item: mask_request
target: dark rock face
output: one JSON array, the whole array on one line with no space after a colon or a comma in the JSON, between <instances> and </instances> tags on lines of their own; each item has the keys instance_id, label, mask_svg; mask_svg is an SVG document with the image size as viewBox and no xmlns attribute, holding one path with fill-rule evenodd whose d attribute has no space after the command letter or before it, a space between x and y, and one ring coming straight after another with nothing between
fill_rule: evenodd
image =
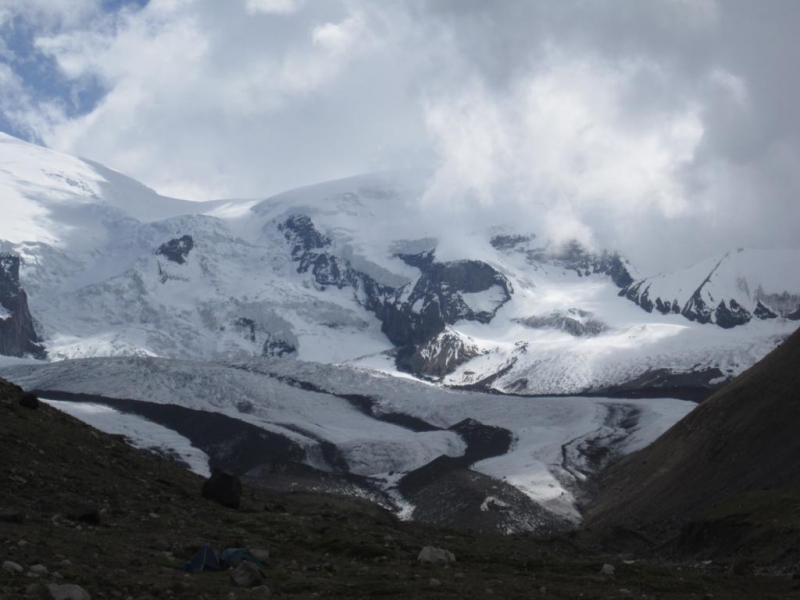
<instances>
[{"instance_id":1,"label":"dark rock face","mask_svg":"<svg viewBox=\"0 0 800 600\"><path fill-rule=\"evenodd\" d=\"M513 251L522 245L525 244L535 238L535 236L513 235L497 235L490 238L490 243L496 250L505 251Z\"/></svg>"},{"instance_id":2,"label":"dark rock face","mask_svg":"<svg viewBox=\"0 0 800 600\"><path fill-rule=\"evenodd\" d=\"M211 477L205 481L202 487L202 496L226 507L235 509L239 507L242 493L242 486L241 482L237 476L227 473L216 467L212 473Z\"/></svg>"},{"instance_id":3,"label":"dark rock face","mask_svg":"<svg viewBox=\"0 0 800 600\"><path fill-rule=\"evenodd\" d=\"M178 264L184 264L190 252L194 246L194 242L192 236L187 234L179 238L173 239L163 244L157 249L156 253L164 256L169 260Z\"/></svg>"},{"instance_id":4,"label":"dark rock face","mask_svg":"<svg viewBox=\"0 0 800 600\"><path fill-rule=\"evenodd\" d=\"M771 310L760 301L758 301L757 305L753 313L753 316L761 320L775 319L778 315Z\"/></svg>"},{"instance_id":5,"label":"dark rock face","mask_svg":"<svg viewBox=\"0 0 800 600\"><path fill-rule=\"evenodd\" d=\"M586 276L594 274L607 274L618 287L623 288L631 284L634 280L627 268L623 259L618 253L605 251L598 253L592 252L583 247L579 242L573 240L556 252L545 248L528 251L528 261L533 262L547 262L573 271L582 276Z\"/></svg>"},{"instance_id":6,"label":"dark rock face","mask_svg":"<svg viewBox=\"0 0 800 600\"><path fill-rule=\"evenodd\" d=\"M266 332L266 338L262 345L261 356L268 357L281 357L296 354L297 350L296 346L289 342L276 336L270 332ZM240 317L234 321L234 326L240 330L248 341L255 343L257 340L257 332L259 328L254 320L246 317Z\"/></svg>"},{"instance_id":7,"label":"dark rock face","mask_svg":"<svg viewBox=\"0 0 800 600\"><path fill-rule=\"evenodd\" d=\"M281 357L296 354L297 350L294 346L286 341L270 337L263 343L262 356L267 357Z\"/></svg>"},{"instance_id":8,"label":"dark rock face","mask_svg":"<svg viewBox=\"0 0 800 600\"><path fill-rule=\"evenodd\" d=\"M491 266L480 261L468 260L443 263L435 262L433 251L418 254L400 256L406 263L419 269L422 274L409 290L410 283L396 291L385 307L382 330L394 344L401 347L411 344L422 344L444 331L445 327L461 320L468 320L489 323L501 306L510 300L513 291L510 282ZM470 307L463 295L489 291L493 286L497 288L498 300L491 309L476 310Z\"/></svg>"},{"instance_id":9,"label":"dark rock face","mask_svg":"<svg viewBox=\"0 0 800 600\"><path fill-rule=\"evenodd\" d=\"M565 312L555 312L545 315L528 317L517 321L528 327L540 329L556 329L561 330L575 337L589 337L598 335L608 329L604 323L592 317L591 313L578 309L570 309Z\"/></svg>"},{"instance_id":10,"label":"dark rock face","mask_svg":"<svg viewBox=\"0 0 800 600\"><path fill-rule=\"evenodd\" d=\"M721 327L727 329L747 323L751 320L751 313L739 305L735 300L731 299L728 306L724 300L720 302L715 311L716 324Z\"/></svg>"},{"instance_id":11,"label":"dark rock face","mask_svg":"<svg viewBox=\"0 0 800 600\"><path fill-rule=\"evenodd\" d=\"M398 351L396 358L396 364L401 371L438 379L452 372L459 366L480 354L479 349L466 343L459 335L446 331L426 342L417 346L409 345L402 348Z\"/></svg>"},{"instance_id":12,"label":"dark rock face","mask_svg":"<svg viewBox=\"0 0 800 600\"><path fill-rule=\"evenodd\" d=\"M607 274L618 287L623 288L629 285L634 281L626 265L626 261L616 252L593 252L587 249L579 242L574 240L561 247L555 248L548 246L537 248L531 248L530 243L535 239L535 235L496 235L490 239L490 244L497 250L507 253L520 253L525 255L527 262L534 264L538 263L551 264L564 269L574 271L580 276L587 276L595 274Z\"/></svg>"},{"instance_id":13,"label":"dark rock face","mask_svg":"<svg viewBox=\"0 0 800 600\"><path fill-rule=\"evenodd\" d=\"M348 261L333 254L330 250L332 244L330 238L318 231L307 215L293 215L277 226L291 247L291 254L299 273L311 273L320 289L332 286L342 289L348 287L352 288L356 299L364 308L374 313L382 323L382 331L394 345L400 348L398 366L416 374L444 373L448 369L454 368L454 362L446 360L427 373L422 349L417 347L430 341L458 320L472 320L484 323L490 322L499 308L509 300L513 291L507 279L491 266L480 261L467 260L442 263L436 262L433 251L410 255L398 255L406 263L420 270L420 278L398 288L381 285L368 275L354 268ZM497 287L495 306L473 309L464 294L486 292Z\"/></svg>"},{"instance_id":14,"label":"dark rock face","mask_svg":"<svg viewBox=\"0 0 800 600\"><path fill-rule=\"evenodd\" d=\"M21 287L19 277L20 257L10 254L0 253L0 306L3 310L0 314L0 355L21 357L27 355L37 358L46 358L46 353L35 330L32 317L28 308L27 296ZM10 315L2 319L2 313Z\"/></svg>"},{"instance_id":15,"label":"dark rock face","mask_svg":"<svg viewBox=\"0 0 800 600\"><path fill-rule=\"evenodd\" d=\"M698 322L704 324L711 322L713 309L706 304L702 297L701 292L702 286L694 293L680 313L689 320Z\"/></svg>"}]
</instances>

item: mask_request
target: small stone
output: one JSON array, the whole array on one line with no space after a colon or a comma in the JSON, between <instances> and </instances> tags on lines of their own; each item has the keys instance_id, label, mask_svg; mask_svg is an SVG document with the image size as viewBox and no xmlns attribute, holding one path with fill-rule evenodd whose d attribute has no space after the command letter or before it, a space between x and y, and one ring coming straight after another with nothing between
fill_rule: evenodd
<instances>
[{"instance_id":1,"label":"small stone","mask_svg":"<svg viewBox=\"0 0 800 600\"><path fill-rule=\"evenodd\" d=\"M51 600L91 600L91 596L82 588L73 584L65 584L61 585L51 584L47 586L50 593Z\"/></svg>"},{"instance_id":2,"label":"small stone","mask_svg":"<svg viewBox=\"0 0 800 600\"><path fill-rule=\"evenodd\" d=\"M2 564L2 570L7 572L16 573L20 573L24 570L22 566L12 561L4 561Z\"/></svg>"},{"instance_id":3,"label":"small stone","mask_svg":"<svg viewBox=\"0 0 800 600\"><path fill-rule=\"evenodd\" d=\"M250 550L251 554L258 560L265 565L269 563L269 550L262 548L255 548Z\"/></svg>"},{"instance_id":4,"label":"small stone","mask_svg":"<svg viewBox=\"0 0 800 600\"><path fill-rule=\"evenodd\" d=\"M604 564L600 570L600 574L608 576L613 576L615 573L615 567L612 565L608 564Z\"/></svg>"},{"instance_id":5,"label":"small stone","mask_svg":"<svg viewBox=\"0 0 800 600\"><path fill-rule=\"evenodd\" d=\"M63 559L60 564L63 567L68 567L72 565L71 561L67 559Z\"/></svg>"},{"instance_id":6,"label":"small stone","mask_svg":"<svg viewBox=\"0 0 800 600\"><path fill-rule=\"evenodd\" d=\"M459 572L454 575L455 580L456 579L460 579L459 580L465 579L465 575L463 573Z\"/></svg>"},{"instance_id":7,"label":"small stone","mask_svg":"<svg viewBox=\"0 0 800 600\"><path fill-rule=\"evenodd\" d=\"M633 593L628 589L624 588L620 588L619 591L620 594L625 595L629 595Z\"/></svg>"},{"instance_id":8,"label":"small stone","mask_svg":"<svg viewBox=\"0 0 800 600\"><path fill-rule=\"evenodd\" d=\"M40 564L36 564L36 565L31 566L29 570L30 572L40 576L48 574L48 570L46 566Z\"/></svg>"},{"instance_id":9,"label":"small stone","mask_svg":"<svg viewBox=\"0 0 800 600\"><path fill-rule=\"evenodd\" d=\"M442 585L440 580L435 578L431 578L429 581L429 586L432 587L439 587Z\"/></svg>"},{"instance_id":10,"label":"small stone","mask_svg":"<svg viewBox=\"0 0 800 600\"><path fill-rule=\"evenodd\" d=\"M271 591L269 587L264 585L253 588L250 592L250 596L258 598L258 597L262 597L271 595Z\"/></svg>"},{"instance_id":11,"label":"small stone","mask_svg":"<svg viewBox=\"0 0 800 600\"><path fill-rule=\"evenodd\" d=\"M151 512L148 516L149 516L150 519L158 519L159 517L159 515Z\"/></svg>"},{"instance_id":12,"label":"small stone","mask_svg":"<svg viewBox=\"0 0 800 600\"><path fill-rule=\"evenodd\" d=\"M453 553L445 549L438 548L431 546L425 546L420 552L417 560L421 563L446 565L452 562L456 562L456 558Z\"/></svg>"}]
</instances>

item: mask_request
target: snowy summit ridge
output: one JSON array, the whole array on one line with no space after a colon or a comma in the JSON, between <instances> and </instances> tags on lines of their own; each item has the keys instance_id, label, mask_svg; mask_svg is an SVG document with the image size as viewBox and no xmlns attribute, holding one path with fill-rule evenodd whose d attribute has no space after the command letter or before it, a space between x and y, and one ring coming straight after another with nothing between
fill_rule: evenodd
<instances>
[{"instance_id":1,"label":"snowy summit ridge","mask_svg":"<svg viewBox=\"0 0 800 600\"><path fill-rule=\"evenodd\" d=\"M196 203L162 197L148 188L107 168L2 135L0 139L0 196L5 217L0 225L0 250L19 260L19 292L27 296L27 308L1 298L0 323L30 321L23 344L0 346L9 355L35 355L38 347L52 359L123 355L205 359L277 356L327 363L347 362L396 374L402 372L447 384L518 393L572 393L621 389L660 371L658 387L669 390L672 375L689 376L699 388L710 389L754 363L796 327L800 309L799 250L740 251L675 273L640 279L630 262L613 251L592 252L576 242L557 246L511 223L487 223L483 229L460 232L461 246L441 245L452 224L428 218L420 208L428 174L421 172L381 173L350 178L289 191L261 201L239 200Z\"/></svg>"}]
</instances>

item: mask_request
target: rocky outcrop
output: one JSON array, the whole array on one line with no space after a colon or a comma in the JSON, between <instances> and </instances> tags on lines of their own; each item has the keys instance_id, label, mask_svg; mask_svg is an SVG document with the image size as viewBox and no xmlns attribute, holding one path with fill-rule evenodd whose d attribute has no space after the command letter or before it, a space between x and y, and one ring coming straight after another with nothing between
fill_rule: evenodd
<instances>
[{"instance_id":1,"label":"rocky outcrop","mask_svg":"<svg viewBox=\"0 0 800 600\"><path fill-rule=\"evenodd\" d=\"M14 254L1 253L0 258L0 355L20 357L25 356L31 356L37 358L45 358L46 353L36 332L31 314L28 306L27 295L20 285L19 273L20 267L20 258Z\"/></svg>"},{"instance_id":2,"label":"rocky outcrop","mask_svg":"<svg viewBox=\"0 0 800 600\"><path fill-rule=\"evenodd\" d=\"M549 264L567 270L573 271L582 277L599 274L609 276L618 287L623 288L634 282L627 265L627 261L617 253L604 250L599 252L594 252L585 248L578 240L573 240L563 245L554 245L550 244L541 247L531 248L531 244L536 237L535 235L495 235L490 239L490 243L496 250L506 253L519 253L525 255L527 262L531 264Z\"/></svg>"},{"instance_id":3,"label":"rocky outcrop","mask_svg":"<svg viewBox=\"0 0 800 600\"><path fill-rule=\"evenodd\" d=\"M424 343L417 346L412 344L404 347L397 353L396 362L398 368L402 371L437 379L451 373L459 366L481 354L480 349L474 344L470 343L457 333L451 330L447 330Z\"/></svg>"},{"instance_id":4,"label":"rocky outcrop","mask_svg":"<svg viewBox=\"0 0 800 600\"><path fill-rule=\"evenodd\" d=\"M765 320L774 319L779 316L759 300L755 309L753 312L753 316L761 320Z\"/></svg>"},{"instance_id":5,"label":"rocky outcrop","mask_svg":"<svg viewBox=\"0 0 800 600\"><path fill-rule=\"evenodd\" d=\"M239 506L242 494L242 486L241 482L237 476L226 472L218 468L214 468L210 477L203 483L202 490L202 496L223 506L231 508L238 508Z\"/></svg>"},{"instance_id":6,"label":"rocky outcrop","mask_svg":"<svg viewBox=\"0 0 800 600\"><path fill-rule=\"evenodd\" d=\"M716 324L723 328L728 329L747 323L751 320L751 313L736 302L736 300L731 299L727 305L723 299L715 309L715 318Z\"/></svg>"},{"instance_id":7,"label":"rocky outcrop","mask_svg":"<svg viewBox=\"0 0 800 600\"><path fill-rule=\"evenodd\" d=\"M587 250L582 244L573 240L557 250L545 249L539 249L532 251L528 258L540 262L548 262L576 272L579 275L586 276L594 274L607 274L617 286L622 288L633 283L633 279L622 257L617 253L604 250L598 253Z\"/></svg>"},{"instance_id":8,"label":"rocky outcrop","mask_svg":"<svg viewBox=\"0 0 800 600\"><path fill-rule=\"evenodd\" d=\"M573 308L563 312L556 311L543 315L532 316L517 321L527 327L539 329L554 329L563 331L575 337L586 337L595 336L609 329L603 322L593 317L591 312Z\"/></svg>"},{"instance_id":9,"label":"rocky outcrop","mask_svg":"<svg viewBox=\"0 0 800 600\"><path fill-rule=\"evenodd\" d=\"M299 273L310 273L316 285L323 290L331 286L341 289L351 287L357 301L366 309L374 313L382 323L382 331L398 349L398 367L418 375L440 376L453 369L466 351L448 342L443 352L433 352L434 339L460 319L489 323L501 306L510 300L513 291L510 282L498 271L484 262L472 260L437 262L433 250L414 254L398 254L399 258L420 271L420 277L400 287L381 285L368 275L354 268L350 262L332 253L332 240L318 231L308 215L292 215L277 226L291 247L291 255Z\"/></svg>"},{"instance_id":10,"label":"rocky outcrop","mask_svg":"<svg viewBox=\"0 0 800 600\"><path fill-rule=\"evenodd\" d=\"M179 264L184 264L189 254L194 246L194 242L192 236L187 234L179 238L170 240L161 245L155 253L163 256L172 262Z\"/></svg>"},{"instance_id":11,"label":"rocky outcrop","mask_svg":"<svg viewBox=\"0 0 800 600\"><path fill-rule=\"evenodd\" d=\"M659 275L629 284L619 292L619 296L627 298L649 313L655 310L663 314L679 314L691 321L703 324L713 324L726 329L743 325L753 320L790 319L793 313L800 315L800 295L789 291L766 291L760 282L769 281L771 286L776 286L774 274L793 267L794 258L789 256L740 251L730 252L720 258L703 262L681 271ZM790 291L797 286L788 272L784 283Z\"/></svg>"},{"instance_id":12,"label":"rocky outcrop","mask_svg":"<svg viewBox=\"0 0 800 600\"><path fill-rule=\"evenodd\" d=\"M414 255L399 255L406 263L419 269L421 274L417 280L399 289L388 299L383 316L383 331L394 344L400 347L423 344L444 331L446 326L464 320L489 323L501 306L510 300L512 291L511 285L506 278L491 266L481 261L467 260L442 263L436 262L434 252L430 251ZM484 294L480 299L470 294Z\"/></svg>"}]
</instances>

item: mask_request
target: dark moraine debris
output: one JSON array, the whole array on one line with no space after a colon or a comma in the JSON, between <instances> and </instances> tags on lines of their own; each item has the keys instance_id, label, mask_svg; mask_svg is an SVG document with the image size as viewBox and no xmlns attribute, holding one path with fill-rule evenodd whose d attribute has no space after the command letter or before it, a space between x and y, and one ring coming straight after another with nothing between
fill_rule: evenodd
<instances>
[{"instance_id":1,"label":"dark moraine debris","mask_svg":"<svg viewBox=\"0 0 800 600\"><path fill-rule=\"evenodd\" d=\"M187 234L175 239L170 240L161 245L155 253L165 256L169 260L178 264L184 264L190 252L194 246L194 242L192 236Z\"/></svg>"}]
</instances>

